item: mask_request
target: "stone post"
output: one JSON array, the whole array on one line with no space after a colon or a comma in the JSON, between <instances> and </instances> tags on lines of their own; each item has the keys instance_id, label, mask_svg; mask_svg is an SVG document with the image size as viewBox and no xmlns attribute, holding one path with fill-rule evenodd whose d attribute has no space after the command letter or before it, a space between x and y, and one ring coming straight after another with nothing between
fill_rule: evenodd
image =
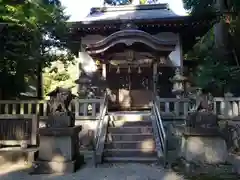
<instances>
[{"instance_id":1,"label":"stone post","mask_svg":"<svg viewBox=\"0 0 240 180\"><path fill-rule=\"evenodd\" d=\"M157 90L158 76L158 66L157 68L158 64L155 62L154 61L153 68L153 90L154 94L157 94Z\"/></svg>"},{"instance_id":2,"label":"stone post","mask_svg":"<svg viewBox=\"0 0 240 180\"><path fill-rule=\"evenodd\" d=\"M229 117L233 116L233 111L231 101L230 101L233 96L234 95L230 92L226 92L224 95L224 117L228 118Z\"/></svg>"}]
</instances>

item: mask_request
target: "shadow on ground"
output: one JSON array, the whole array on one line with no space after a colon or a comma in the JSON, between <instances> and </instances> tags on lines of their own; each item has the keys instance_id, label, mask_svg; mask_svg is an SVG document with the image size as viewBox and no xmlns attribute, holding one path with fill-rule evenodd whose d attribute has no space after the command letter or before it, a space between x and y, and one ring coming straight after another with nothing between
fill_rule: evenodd
<instances>
[{"instance_id":1,"label":"shadow on ground","mask_svg":"<svg viewBox=\"0 0 240 180\"><path fill-rule=\"evenodd\" d=\"M80 170L79 169L76 173L64 175L28 175L29 167L17 165L9 167L10 168L0 170L0 180L11 180L15 179L28 180L32 179L37 180L56 180L54 179L63 180L67 179L90 180L121 180L125 179L130 180L183 180L183 178L175 173L164 169L160 167L156 166L152 166L140 164L104 164L96 168L87 165Z\"/></svg>"}]
</instances>

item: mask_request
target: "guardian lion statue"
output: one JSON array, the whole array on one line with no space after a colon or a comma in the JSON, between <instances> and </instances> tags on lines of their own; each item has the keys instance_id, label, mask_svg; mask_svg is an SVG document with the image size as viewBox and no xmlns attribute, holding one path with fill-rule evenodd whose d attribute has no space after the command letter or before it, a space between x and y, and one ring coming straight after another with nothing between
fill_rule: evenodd
<instances>
[{"instance_id":1,"label":"guardian lion statue","mask_svg":"<svg viewBox=\"0 0 240 180\"><path fill-rule=\"evenodd\" d=\"M61 113L65 113L69 112L69 106L71 102L75 97L75 94L74 96L69 88L67 88L57 87L56 89L46 95L49 96L50 96L50 100L48 102L50 109L50 114L54 115L55 114Z\"/></svg>"}]
</instances>

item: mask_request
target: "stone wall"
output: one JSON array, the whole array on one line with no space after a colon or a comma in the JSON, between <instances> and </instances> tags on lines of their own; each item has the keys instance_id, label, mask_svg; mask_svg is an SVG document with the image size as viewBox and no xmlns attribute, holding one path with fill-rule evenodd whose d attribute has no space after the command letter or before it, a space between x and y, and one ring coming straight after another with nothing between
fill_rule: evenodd
<instances>
[{"instance_id":1,"label":"stone wall","mask_svg":"<svg viewBox=\"0 0 240 180\"><path fill-rule=\"evenodd\" d=\"M82 125L82 130L79 134L80 142L80 152L81 150L85 151L89 151L93 150L94 136L94 135L96 131L97 120L76 120L75 125Z\"/></svg>"}]
</instances>

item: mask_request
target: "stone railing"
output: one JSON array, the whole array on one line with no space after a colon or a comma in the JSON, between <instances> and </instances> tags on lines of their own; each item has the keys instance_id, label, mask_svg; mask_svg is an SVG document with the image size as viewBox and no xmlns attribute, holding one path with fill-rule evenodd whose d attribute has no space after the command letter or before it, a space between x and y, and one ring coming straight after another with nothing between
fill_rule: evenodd
<instances>
[{"instance_id":1,"label":"stone railing","mask_svg":"<svg viewBox=\"0 0 240 180\"><path fill-rule=\"evenodd\" d=\"M213 108L215 113L218 114L219 118L224 119L230 119L232 118L240 115L240 97L229 97L225 96L227 97L216 97L213 99L213 103L214 107Z\"/></svg>"},{"instance_id":2,"label":"stone railing","mask_svg":"<svg viewBox=\"0 0 240 180\"><path fill-rule=\"evenodd\" d=\"M187 98L163 98L157 97L156 102L157 100L158 105L160 108L160 112L163 119L170 119L174 118L179 119L185 119L189 111L189 104L190 100Z\"/></svg>"},{"instance_id":3,"label":"stone railing","mask_svg":"<svg viewBox=\"0 0 240 180\"><path fill-rule=\"evenodd\" d=\"M189 111L190 103L191 103L189 98L179 98L181 99L175 98L163 98L157 97L157 100L160 107L161 114L164 119L169 118L185 119ZM220 119L231 119L237 116L240 116L240 97L230 97L227 96L223 97L214 97L213 100L213 108L214 112L218 115Z\"/></svg>"},{"instance_id":4,"label":"stone railing","mask_svg":"<svg viewBox=\"0 0 240 180\"><path fill-rule=\"evenodd\" d=\"M15 115L34 115L38 114L40 117L40 119L44 118L48 115L49 109L48 104L47 106L47 101L31 100L0 100L0 114ZM185 119L189 111L190 99L188 98L163 98L157 97L156 101L158 102L160 109L161 115L163 119L169 118L170 119L174 118L179 119ZM75 114L76 119L98 119L101 108L101 104L104 102L104 98L96 99L78 99L76 98L73 102L71 106L72 110ZM224 119L230 119L236 116L240 115L240 97L231 97L225 96L227 97L214 97L213 102L214 106L213 108L215 113L218 114L219 118Z\"/></svg>"},{"instance_id":5,"label":"stone railing","mask_svg":"<svg viewBox=\"0 0 240 180\"><path fill-rule=\"evenodd\" d=\"M39 101L41 100L0 100L0 115L39 115L41 120L42 119L46 118L49 112L49 107L47 101L45 100ZM71 105L71 109L75 114L75 118L78 119L97 119L99 115L101 107L101 105L103 102L103 98L97 99L78 99L76 98Z\"/></svg>"}]
</instances>

